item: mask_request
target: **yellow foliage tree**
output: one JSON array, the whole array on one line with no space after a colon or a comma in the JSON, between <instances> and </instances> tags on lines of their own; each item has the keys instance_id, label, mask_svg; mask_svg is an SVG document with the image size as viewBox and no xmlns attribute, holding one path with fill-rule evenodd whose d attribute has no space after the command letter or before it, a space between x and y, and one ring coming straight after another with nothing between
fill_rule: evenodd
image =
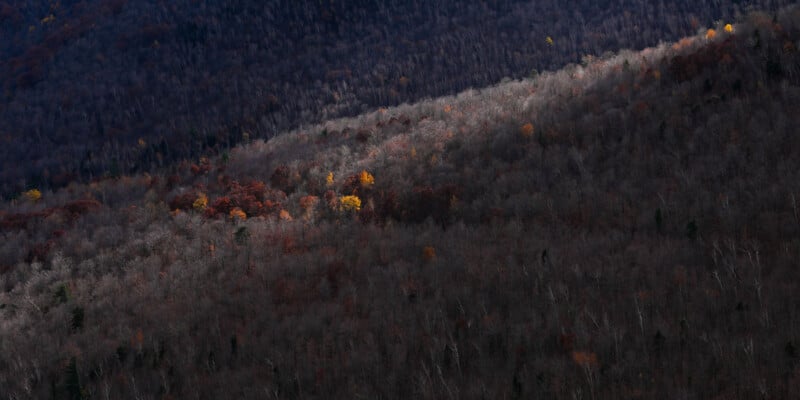
<instances>
[{"instance_id":1,"label":"yellow foliage tree","mask_svg":"<svg viewBox=\"0 0 800 400\"><path fill-rule=\"evenodd\" d=\"M551 36L547 36L545 40L545 41L549 46L553 46L554 45L554 41Z\"/></svg>"},{"instance_id":2,"label":"yellow foliage tree","mask_svg":"<svg viewBox=\"0 0 800 400\"><path fill-rule=\"evenodd\" d=\"M23 194L28 200L32 202L36 202L40 200L42 196L42 193L37 189L32 189L23 193Z\"/></svg>"},{"instance_id":3,"label":"yellow foliage tree","mask_svg":"<svg viewBox=\"0 0 800 400\"><path fill-rule=\"evenodd\" d=\"M715 30L710 28L710 29L707 30L706 35L706 39L712 39L716 36L716 32Z\"/></svg>"},{"instance_id":4,"label":"yellow foliage tree","mask_svg":"<svg viewBox=\"0 0 800 400\"><path fill-rule=\"evenodd\" d=\"M369 187L373 185L374 183L374 176L364 169L360 174L359 177L359 181L362 187Z\"/></svg>"},{"instance_id":5,"label":"yellow foliage tree","mask_svg":"<svg viewBox=\"0 0 800 400\"><path fill-rule=\"evenodd\" d=\"M197 211L201 212L205 210L208 204L208 199L206 195L202 193L199 193L197 198L193 203L193 208Z\"/></svg>"},{"instance_id":6,"label":"yellow foliage tree","mask_svg":"<svg viewBox=\"0 0 800 400\"><path fill-rule=\"evenodd\" d=\"M329 187L333 185L334 183L334 176L333 172L329 172L326 177L326 185Z\"/></svg>"},{"instance_id":7,"label":"yellow foliage tree","mask_svg":"<svg viewBox=\"0 0 800 400\"><path fill-rule=\"evenodd\" d=\"M360 211L361 207L361 200L358 196L350 195L348 196L344 196L340 197L340 208L345 211Z\"/></svg>"},{"instance_id":8,"label":"yellow foliage tree","mask_svg":"<svg viewBox=\"0 0 800 400\"><path fill-rule=\"evenodd\" d=\"M729 23L724 26L724 31L727 33L733 33L733 26Z\"/></svg>"}]
</instances>

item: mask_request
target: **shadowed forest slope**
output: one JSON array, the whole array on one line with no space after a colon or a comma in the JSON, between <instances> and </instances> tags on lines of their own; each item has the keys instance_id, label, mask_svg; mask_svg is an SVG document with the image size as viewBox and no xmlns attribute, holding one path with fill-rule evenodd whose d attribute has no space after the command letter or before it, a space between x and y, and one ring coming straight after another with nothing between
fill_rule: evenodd
<instances>
[{"instance_id":1,"label":"shadowed forest slope","mask_svg":"<svg viewBox=\"0 0 800 400\"><path fill-rule=\"evenodd\" d=\"M345 1L181 0L61 0L1 0L0 5L0 169L0 196L7 198L29 188L59 188L75 180L88 181L106 176L155 171L176 161L225 152L245 138L268 138L285 130L338 117L355 115L381 107L457 93L470 87L481 87L499 82L504 76L517 79L529 76L532 70L558 69L587 55L628 48L637 49L690 35L720 19L731 23L750 7L770 12L792 2L785 0L701 1L602 1L510 0L476 1L452 0L431 2L374 0Z\"/></svg>"},{"instance_id":2,"label":"shadowed forest slope","mask_svg":"<svg viewBox=\"0 0 800 400\"><path fill-rule=\"evenodd\" d=\"M251 140L219 156L179 164L168 173L123 175L53 191L30 191L0 207L0 385L10 398L253 398L551 398L555 399L682 398L798 398L800 391L797 260L800 255L800 137L796 134L800 112L800 10L794 7L775 15L752 13L735 26L720 25L672 44L600 57L537 77L304 127L268 140Z\"/></svg>"}]
</instances>

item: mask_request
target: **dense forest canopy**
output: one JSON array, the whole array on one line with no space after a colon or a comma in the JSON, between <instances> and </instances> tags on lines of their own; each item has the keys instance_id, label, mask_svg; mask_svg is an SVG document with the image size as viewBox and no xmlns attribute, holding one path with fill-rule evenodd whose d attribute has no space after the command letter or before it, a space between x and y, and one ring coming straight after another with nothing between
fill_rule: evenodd
<instances>
[{"instance_id":1,"label":"dense forest canopy","mask_svg":"<svg viewBox=\"0 0 800 400\"><path fill-rule=\"evenodd\" d=\"M243 24L251 18L275 18L268 7L232 9L196 0L192 27L178 40L173 33L179 2L101 2L94 28L67 42L61 51L82 55L72 59L58 51L42 65L42 80L6 82L11 100L3 110L9 116L24 108L60 122L75 114L116 141L65 140L48 158L103 143L88 159L75 158L91 181L74 180L62 188L30 187L0 204L0 396L16 399L530 399L800 399L800 282L797 265L800 250L800 7L762 11L691 27L695 34L651 47L603 54L529 77L320 122L327 102L313 108L292 78L323 73L311 65L325 52L297 53L296 67L284 69L287 92L261 111L250 103L262 77L247 57L288 49L261 45L263 25ZM286 4L299 21L317 12L325 24L287 25L285 40L326 40L319 32L363 30L364 34L389 38L390 34L366 29L375 14L404 21L407 34L456 21L441 33L443 55L469 71L469 58L493 75L490 60L513 58L499 49L539 45L560 63L574 57L561 48L571 27L533 34L511 23L500 45L458 30L481 12L489 25L524 13L530 3L465 3L459 12L419 2L420 15L440 21L426 28L395 5L363 2L343 25L337 7ZM259 119L291 115L292 106L306 111L299 127L271 137L240 122L236 137L211 135L228 115ZM317 80L347 103L369 87L356 65L334 55L361 48L338 40L329 58L351 69ZM187 140L113 131L119 126L150 126L157 133L160 121L191 122ZM390 76L387 62L386 78L408 80L396 89L398 101L424 95L423 69ZM128 73L119 81L99 66L56 90L55 78L87 60ZM375 58L440 43L424 35L368 52ZM45 113L48 98L72 89L87 96L54 114ZM4 18L24 23L48 9L2 7ZM574 13L563 6L537 10L576 16L602 14L615 5ZM676 7L651 3L628 11L640 16ZM432 61L432 77L468 79ZM238 47L224 31L252 35L254 46ZM133 24L141 10L168 33ZM131 173L131 163L149 159L159 168ZM92 40L114 42L107 51L77 52L99 48ZM113 169L95 176L92 168L107 162ZM77 19L87 3L68 3ZM37 145L51 132L24 136ZM530 41L515 41L512 31L533 35ZM649 21L643 16L608 32ZM439 58L409 57L415 66ZM686 3L685 11L712 6ZM8 44L8 52L29 52Z\"/></svg>"},{"instance_id":2,"label":"dense forest canopy","mask_svg":"<svg viewBox=\"0 0 800 400\"><path fill-rule=\"evenodd\" d=\"M639 49L679 38L713 26L718 20L733 22L751 8L773 12L790 0L698 1L584 0L566 2L555 0L435 1L317 1L209 0L139 1L117 0L50 1L2 0L0 4L0 161L0 195L7 199L31 188L59 188L74 180L85 181L171 167L175 161L222 153L243 140L271 137L285 130L334 118L497 83L503 78L524 78L537 71L550 70L624 48Z\"/></svg>"}]
</instances>

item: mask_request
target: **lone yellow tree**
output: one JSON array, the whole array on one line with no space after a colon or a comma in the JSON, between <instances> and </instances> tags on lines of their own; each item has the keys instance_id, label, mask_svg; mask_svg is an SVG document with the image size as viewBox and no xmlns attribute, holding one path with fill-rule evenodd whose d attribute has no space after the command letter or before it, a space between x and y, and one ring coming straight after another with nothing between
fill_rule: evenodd
<instances>
[{"instance_id":1,"label":"lone yellow tree","mask_svg":"<svg viewBox=\"0 0 800 400\"><path fill-rule=\"evenodd\" d=\"M208 203L208 198L205 194L201 193L199 193L197 198L193 203L193 207L196 211L200 212L204 211L207 207Z\"/></svg>"},{"instance_id":2,"label":"lone yellow tree","mask_svg":"<svg viewBox=\"0 0 800 400\"><path fill-rule=\"evenodd\" d=\"M342 196L340 199L340 208L344 211L360 211L361 207L361 200L358 196L350 195L348 196Z\"/></svg>"},{"instance_id":3,"label":"lone yellow tree","mask_svg":"<svg viewBox=\"0 0 800 400\"><path fill-rule=\"evenodd\" d=\"M362 187L369 187L373 185L375 181L374 176L364 169L359 175L359 181Z\"/></svg>"},{"instance_id":4,"label":"lone yellow tree","mask_svg":"<svg viewBox=\"0 0 800 400\"><path fill-rule=\"evenodd\" d=\"M326 184L328 187L333 186L334 182L334 176L333 172L329 172L326 177Z\"/></svg>"},{"instance_id":5,"label":"lone yellow tree","mask_svg":"<svg viewBox=\"0 0 800 400\"><path fill-rule=\"evenodd\" d=\"M23 193L26 199L27 199L32 202L36 202L40 200L42 196L42 194L40 190L36 189L32 189Z\"/></svg>"}]
</instances>

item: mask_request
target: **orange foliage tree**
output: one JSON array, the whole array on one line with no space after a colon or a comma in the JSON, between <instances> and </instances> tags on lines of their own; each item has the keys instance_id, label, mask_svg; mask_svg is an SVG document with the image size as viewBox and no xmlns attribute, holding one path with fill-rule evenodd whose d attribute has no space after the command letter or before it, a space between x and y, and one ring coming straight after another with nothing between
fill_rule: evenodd
<instances>
[{"instance_id":1,"label":"orange foliage tree","mask_svg":"<svg viewBox=\"0 0 800 400\"><path fill-rule=\"evenodd\" d=\"M235 207L229 213L230 218L234 219L236 221L243 221L247 219L247 215L246 214L241 208Z\"/></svg>"},{"instance_id":2,"label":"orange foliage tree","mask_svg":"<svg viewBox=\"0 0 800 400\"><path fill-rule=\"evenodd\" d=\"M532 136L534 132L534 128L533 124L529 122L521 126L520 131L520 133L523 137L528 138Z\"/></svg>"},{"instance_id":3,"label":"orange foliage tree","mask_svg":"<svg viewBox=\"0 0 800 400\"><path fill-rule=\"evenodd\" d=\"M374 176L364 169L359 175L359 182L362 187L367 188L372 186L375 182Z\"/></svg>"},{"instance_id":4,"label":"orange foliage tree","mask_svg":"<svg viewBox=\"0 0 800 400\"><path fill-rule=\"evenodd\" d=\"M422 254L423 260L427 261L431 261L435 259L436 257L436 252L434 247L432 246L424 246L422 250Z\"/></svg>"}]
</instances>

